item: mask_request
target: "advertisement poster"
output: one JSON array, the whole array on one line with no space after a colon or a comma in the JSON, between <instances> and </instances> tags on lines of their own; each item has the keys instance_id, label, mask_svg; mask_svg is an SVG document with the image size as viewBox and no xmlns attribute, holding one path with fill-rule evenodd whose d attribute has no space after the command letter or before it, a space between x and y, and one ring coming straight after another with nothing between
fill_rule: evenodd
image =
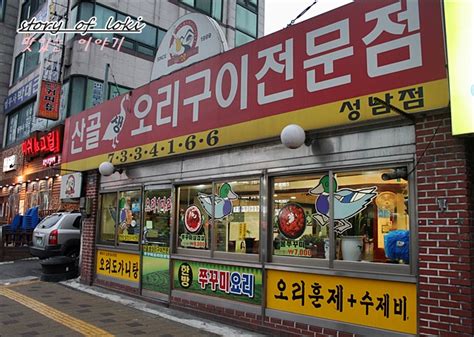
<instances>
[{"instance_id":1,"label":"advertisement poster","mask_svg":"<svg viewBox=\"0 0 474 337\"><path fill-rule=\"evenodd\" d=\"M142 278L142 288L144 289L158 292L168 294L170 285L169 278L170 280L169 269L169 247L164 247L148 245L143 246L143 255Z\"/></svg>"},{"instance_id":2,"label":"advertisement poster","mask_svg":"<svg viewBox=\"0 0 474 337\"><path fill-rule=\"evenodd\" d=\"M174 279L173 281L174 289L179 290L187 291L203 295L218 297L257 305L261 304L262 298L262 273L260 269L235 266L220 265L188 261L174 261Z\"/></svg>"},{"instance_id":3,"label":"advertisement poster","mask_svg":"<svg viewBox=\"0 0 474 337\"><path fill-rule=\"evenodd\" d=\"M122 280L138 283L140 279L140 256L136 254L131 254L115 252L103 250L97 250L96 267L96 274L116 278Z\"/></svg>"},{"instance_id":4,"label":"advertisement poster","mask_svg":"<svg viewBox=\"0 0 474 337\"><path fill-rule=\"evenodd\" d=\"M298 273L269 270L267 280L267 307L271 309L343 322L362 325L374 328L390 330L404 333L417 334L417 301L416 284L377 280L362 279L334 276Z\"/></svg>"}]
</instances>

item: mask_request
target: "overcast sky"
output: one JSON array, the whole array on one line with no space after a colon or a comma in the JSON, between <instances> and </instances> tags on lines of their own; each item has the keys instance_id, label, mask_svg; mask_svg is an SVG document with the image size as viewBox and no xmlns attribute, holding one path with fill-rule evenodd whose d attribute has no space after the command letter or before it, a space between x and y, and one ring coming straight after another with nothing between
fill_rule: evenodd
<instances>
[{"instance_id":1,"label":"overcast sky","mask_svg":"<svg viewBox=\"0 0 474 337\"><path fill-rule=\"evenodd\" d=\"M300 13L314 2L314 0L265 0L265 23L264 34L266 35L284 28ZM299 19L295 23L303 21L332 9L343 5L353 1L351 0L318 0L318 2L307 12Z\"/></svg>"}]
</instances>

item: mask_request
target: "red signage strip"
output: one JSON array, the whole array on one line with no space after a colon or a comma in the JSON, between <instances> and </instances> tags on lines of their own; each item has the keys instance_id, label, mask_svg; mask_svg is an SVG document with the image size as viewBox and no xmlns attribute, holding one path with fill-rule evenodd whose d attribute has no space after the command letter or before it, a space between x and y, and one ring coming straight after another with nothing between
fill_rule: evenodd
<instances>
[{"instance_id":1,"label":"red signage strip","mask_svg":"<svg viewBox=\"0 0 474 337\"><path fill-rule=\"evenodd\" d=\"M337 9L193 65L133 90L131 94L123 95L67 119L63 163L74 162L95 156L116 153L117 159L121 155L139 160L141 153L127 153L125 149L224 127L241 123L346 100L342 106L314 114L313 121L335 119L344 114L346 125L357 121L357 115L347 113L349 103L358 111L358 98L377 93L387 93L379 98L392 103L409 113L435 108L426 105L420 97L436 96L427 88L422 92L421 85L446 79L445 59L440 1L400 1L386 0L370 1L359 0ZM369 100L371 115L390 114L390 110L375 100ZM195 149L190 144L180 143L171 145ZM145 154L163 149L161 147L143 150ZM196 138L191 141L204 144L204 138ZM242 141L236 136L234 145ZM272 130L276 136L282 130Z\"/></svg>"},{"instance_id":2,"label":"red signage strip","mask_svg":"<svg viewBox=\"0 0 474 337\"><path fill-rule=\"evenodd\" d=\"M42 80L41 83L40 95L39 106L38 110L37 117L42 118L53 120L58 120L59 118L60 99L61 89L61 83L53 82Z\"/></svg>"},{"instance_id":3,"label":"red signage strip","mask_svg":"<svg viewBox=\"0 0 474 337\"><path fill-rule=\"evenodd\" d=\"M61 128L57 128L52 130L46 134L38 137L38 136L31 137L25 140L22 144L22 152L25 157L35 157L40 155L44 155L52 153L59 153L61 150Z\"/></svg>"}]
</instances>

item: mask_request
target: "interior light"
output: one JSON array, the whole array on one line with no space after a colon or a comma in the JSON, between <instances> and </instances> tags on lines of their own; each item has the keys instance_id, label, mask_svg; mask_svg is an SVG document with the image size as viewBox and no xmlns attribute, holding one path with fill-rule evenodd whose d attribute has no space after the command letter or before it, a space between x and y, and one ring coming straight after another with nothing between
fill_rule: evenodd
<instances>
[{"instance_id":1,"label":"interior light","mask_svg":"<svg viewBox=\"0 0 474 337\"><path fill-rule=\"evenodd\" d=\"M49 179L49 176L45 176L45 179Z\"/></svg>"},{"instance_id":2,"label":"interior light","mask_svg":"<svg viewBox=\"0 0 474 337\"><path fill-rule=\"evenodd\" d=\"M296 196L291 196L290 199L294 199L292 200L296 199Z\"/></svg>"}]
</instances>

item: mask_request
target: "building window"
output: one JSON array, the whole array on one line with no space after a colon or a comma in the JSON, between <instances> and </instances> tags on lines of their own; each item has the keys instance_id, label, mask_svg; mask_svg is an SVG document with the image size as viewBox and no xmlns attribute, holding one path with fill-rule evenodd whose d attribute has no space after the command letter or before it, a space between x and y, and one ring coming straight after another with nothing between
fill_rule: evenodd
<instances>
[{"instance_id":1,"label":"building window","mask_svg":"<svg viewBox=\"0 0 474 337\"><path fill-rule=\"evenodd\" d=\"M6 4L7 0L0 0L0 22L3 22L5 17L6 9Z\"/></svg>"},{"instance_id":2,"label":"building window","mask_svg":"<svg viewBox=\"0 0 474 337\"><path fill-rule=\"evenodd\" d=\"M7 134L6 145L9 145L26 138L30 135L32 127L34 117L33 115L34 101L14 111L8 115L7 130Z\"/></svg>"},{"instance_id":3,"label":"building window","mask_svg":"<svg viewBox=\"0 0 474 337\"><path fill-rule=\"evenodd\" d=\"M140 190L133 190L102 194L101 197L101 218L99 234L99 242L117 245L120 243L138 244L141 227L141 212L142 206Z\"/></svg>"},{"instance_id":4,"label":"building window","mask_svg":"<svg viewBox=\"0 0 474 337\"><path fill-rule=\"evenodd\" d=\"M47 0L27 0L22 4L21 11L20 22L26 20L30 19L40 8L46 1Z\"/></svg>"},{"instance_id":5,"label":"building window","mask_svg":"<svg viewBox=\"0 0 474 337\"><path fill-rule=\"evenodd\" d=\"M408 183L405 179L383 180L381 175L393 170L368 170L366 171L326 173L314 175L274 178L273 183L273 252L274 256L284 256L304 258L311 258L384 263L409 264L410 252L410 228L408 206ZM335 240L331 243L329 232L333 227ZM330 246L334 246L335 256L330 256ZM331 209L333 213L333 222L330 221Z\"/></svg>"},{"instance_id":6,"label":"building window","mask_svg":"<svg viewBox=\"0 0 474 337\"><path fill-rule=\"evenodd\" d=\"M256 39L257 37L258 25L257 21L258 13L258 4L257 0L238 0L236 10L236 21L235 25L236 29L236 38L235 42L237 46L241 45Z\"/></svg>"},{"instance_id":7,"label":"building window","mask_svg":"<svg viewBox=\"0 0 474 337\"><path fill-rule=\"evenodd\" d=\"M16 83L19 79L29 74L36 69L39 63L39 59L40 53L39 51L40 47L40 43L38 42L41 38L37 38L35 42L31 44L30 48L31 50L27 50L23 52L16 56L14 64L13 79L12 84Z\"/></svg>"},{"instance_id":8,"label":"building window","mask_svg":"<svg viewBox=\"0 0 474 337\"><path fill-rule=\"evenodd\" d=\"M222 21L222 4L223 6L222 0L180 0L180 2L190 7L192 7L201 12L219 21Z\"/></svg>"},{"instance_id":9,"label":"building window","mask_svg":"<svg viewBox=\"0 0 474 337\"><path fill-rule=\"evenodd\" d=\"M178 189L179 211L178 224L178 247L183 248L205 250L212 250L218 252L249 254L258 254L260 239L260 180L245 180L243 181L234 181L218 182L188 186L183 186Z\"/></svg>"},{"instance_id":10,"label":"building window","mask_svg":"<svg viewBox=\"0 0 474 337\"><path fill-rule=\"evenodd\" d=\"M125 34L125 35L105 33L94 33L93 36L102 39L108 38L109 45L112 45L114 37L121 39L123 36L125 39L121 47L121 48L136 52L138 54L145 55L153 58L167 30L164 30L151 24L143 22L147 24L140 34ZM119 20L124 21L127 16L131 17L132 19L137 20L133 17L124 13L118 12L113 9L97 4L86 2L81 2L78 6L74 7L71 12L71 28L78 20L88 20L94 15L97 19L97 28L104 28L109 17Z\"/></svg>"},{"instance_id":11,"label":"building window","mask_svg":"<svg viewBox=\"0 0 474 337\"><path fill-rule=\"evenodd\" d=\"M102 103L103 101L103 81L89 78L82 76L73 76L71 80L70 101L69 116L75 115L84 110ZM108 100L131 90L130 88L116 85L115 83L109 82L108 89Z\"/></svg>"}]
</instances>

